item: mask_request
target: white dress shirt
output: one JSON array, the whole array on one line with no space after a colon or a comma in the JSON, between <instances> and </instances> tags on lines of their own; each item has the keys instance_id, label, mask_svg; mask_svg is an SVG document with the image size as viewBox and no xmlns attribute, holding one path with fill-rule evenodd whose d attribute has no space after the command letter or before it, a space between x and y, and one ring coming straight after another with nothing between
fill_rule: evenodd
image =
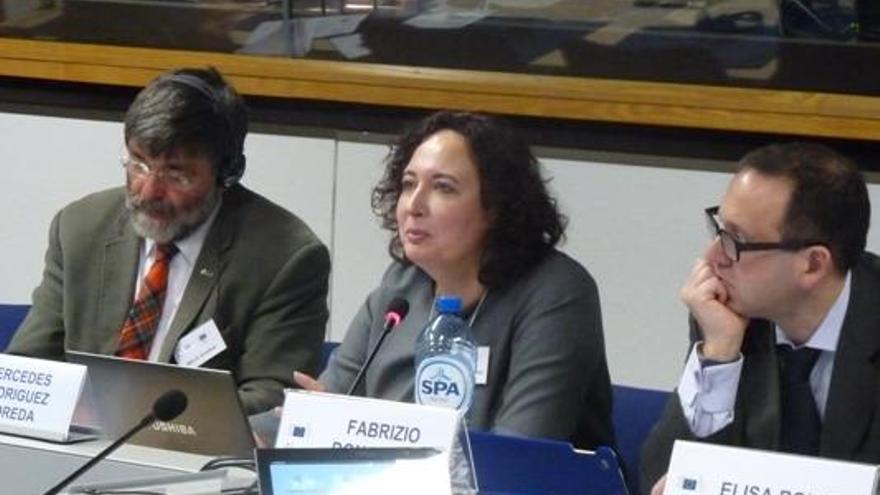
<instances>
[{"instance_id":1,"label":"white dress shirt","mask_svg":"<svg viewBox=\"0 0 880 495\"><path fill-rule=\"evenodd\" d=\"M684 415L688 422L692 433L700 439L714 434L733 422L736 395L743 364L743 357L740 353L738 360L728 363L705 365L701 362L702 342L697 342L692 349L677 389ZM833 305L811 338L802 346L821 350L820 355L810 375L810 384L821 419L824 417L836 349L850 296L850 284L851 274L847 273L844 286ZM796 347L785 335L784 329L775 326L777 344L785 344Z\"/></svg>"},{"instance_id":2,"label":"white dress shirt","mask_svg":"<svg viewBox=\"0 0 880 495\"><path fill-rule=\"evenodd\" d=\"M166 292L161 315L148 357L148 361L158 361L158 355L181 301L194 267L205 241L208 232L220 208L219 203L206 220L186 238L174 242L179 252L173 257L169 266L169 272ZM138 273L138 288L144 275L153 262L156 254L156 241L146 238L141 248Z\"/></svg>"}]
</instances>

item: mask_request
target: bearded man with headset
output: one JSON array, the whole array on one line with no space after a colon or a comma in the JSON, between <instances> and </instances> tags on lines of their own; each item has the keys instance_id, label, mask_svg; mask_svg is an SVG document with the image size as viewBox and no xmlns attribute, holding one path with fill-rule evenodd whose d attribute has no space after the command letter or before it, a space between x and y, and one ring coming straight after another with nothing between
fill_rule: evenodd
<instances>
[{"instance_id":1,"label":"bearded man with headset","mask_svg":"<svg viewBox=\"0 0 880 495\"><path fill-rule=\"evenodd\" d=\"M176 69L160 75L138 94L126 113L124 126L125 148L121 159L126 179L125 186L91 194L64 207L52 220L42 282L33 292L31 309L6 351L10 353L63 360L65 349L229 370L234 374L245 411L252 414L280 404L294 370L315 370L328 314L326 302L330 261L327 249L298 217L238 183L245 169L243 146L247 128L246 110L241 97L214 69Z\"/></svg>"}]
</instances>

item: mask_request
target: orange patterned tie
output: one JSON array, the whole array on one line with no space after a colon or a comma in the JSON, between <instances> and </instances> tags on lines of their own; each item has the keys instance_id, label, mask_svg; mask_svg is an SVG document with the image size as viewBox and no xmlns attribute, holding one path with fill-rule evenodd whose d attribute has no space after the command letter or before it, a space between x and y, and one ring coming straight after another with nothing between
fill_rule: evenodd
<instances>
[{"instance_id":1,"label":"orange patterned tie","mask_svg":"<svg viewBox=\"0 0 880 495\"><path fill-rule=\"evenodd\" d=\"M149 354L150 348L161 316L163 303L167 287L169 267L171 260L178 250L174 244L157 244L155 259L147 274L143 279L138 292L138 296L131 308L122 328L116 355L124 358L145 360Z\"/></svg>"}]
</instances>

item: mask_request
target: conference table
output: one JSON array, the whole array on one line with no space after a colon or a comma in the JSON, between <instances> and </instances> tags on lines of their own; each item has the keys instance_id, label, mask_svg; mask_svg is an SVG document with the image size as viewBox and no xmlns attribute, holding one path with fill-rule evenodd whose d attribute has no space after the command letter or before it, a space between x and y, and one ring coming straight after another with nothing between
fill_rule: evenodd
<instances>
[{"instance_id":1,"label":"conference table","mask_svg":"<svg viewBox=\"0 0 880 495\"><path fill-rule=\"evenodd\" d=\"M503 436L486 433L470 432L469 438L477 478L483 493L528 494L551 494L559 495L589 493L596 495L626 495L616 458L610 449L601 446L595 453L576 452L568 443ZM92 440L78 443L64 444L0 434L0 485L2 492L14 495L41 495L87 462L109 444L108 440ZM168 485L211 475L202 470L214 457L129 444L125 444L78 479L70 486L113 483L129 483L135 480L168 478ZM240 488L252 484L256 477L254 472L239 467L224 471L222 489ZM214 471L216 477L220 477L219 471Z\"/></svg>"},{"instance_id":2,"label":"conference table","mask_svg":"<svg viewBox=\"0 0 880 495\"><path fill-rule=\"evenodd\" d=\"M109 444L109 440L93 440L69 444L63 444L0 434L0 484L2 493L13 495L40 495L80 467ZM143 478L156 478L197 473L213 458L205 456L135 445L123 445L106 459L102 461L72 484L77 485L118 481L120 482ZM256 476L246 470L236 470L229 474L225 487L238 486L252 482Z\"/></svg>"}]
</instances>

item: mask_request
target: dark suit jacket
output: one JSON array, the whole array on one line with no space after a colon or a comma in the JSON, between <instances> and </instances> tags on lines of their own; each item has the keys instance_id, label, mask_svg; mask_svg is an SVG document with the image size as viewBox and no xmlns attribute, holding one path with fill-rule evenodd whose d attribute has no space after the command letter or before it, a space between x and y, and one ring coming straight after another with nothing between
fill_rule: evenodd
<instances>
[{"instance_id":1,"label":"dark suit jacket","mask_svg":"<svg viewBox=\"0 0 880 495\"><path fill-rule=\"evenodd\" d=\"M326 302L330 259L325 247L299 218L240 185L225 191L222 206L209 231L160 354L160 361L171 362L177 341L190 330L213 318L228 348L202 366L230 370L234 374L245 409L252 414L281 403L284 386L291 386L293 370L315 371L328 313ZM116 188L87 196L65 207L55 216L51 226L42 282L33 293L31 310L8 347L8 352L62 360L66 349L113 355L117 346L119 333L134 296L141 239L134 233L124 202L124 189Z\"/></svg>"},{"instance_id":2,"label":"dark suit jacket","mask_svg":"<svg viewBox=\"0 0 880 495\"><path fill-rule=\"evenodd\" d=\"M880 259L867 252L852 271L850 302L846 312L836 352L820 441L820 456L824 457L873 463L880 463ZM780 402L779 381L773 324L765 320L753 320L748 327L743 347L744 362L735 405L735 418L732 424L704 440L712 443L772 450L778 450L780 423ZM663 415L645 442L640 469L643 492L648 493L655 481L666 472L674 439L694 439L684 417L677 394L671 394ZM692 341L699 339L699 328L692 332Z\"/></svg>"}]
</instances>

